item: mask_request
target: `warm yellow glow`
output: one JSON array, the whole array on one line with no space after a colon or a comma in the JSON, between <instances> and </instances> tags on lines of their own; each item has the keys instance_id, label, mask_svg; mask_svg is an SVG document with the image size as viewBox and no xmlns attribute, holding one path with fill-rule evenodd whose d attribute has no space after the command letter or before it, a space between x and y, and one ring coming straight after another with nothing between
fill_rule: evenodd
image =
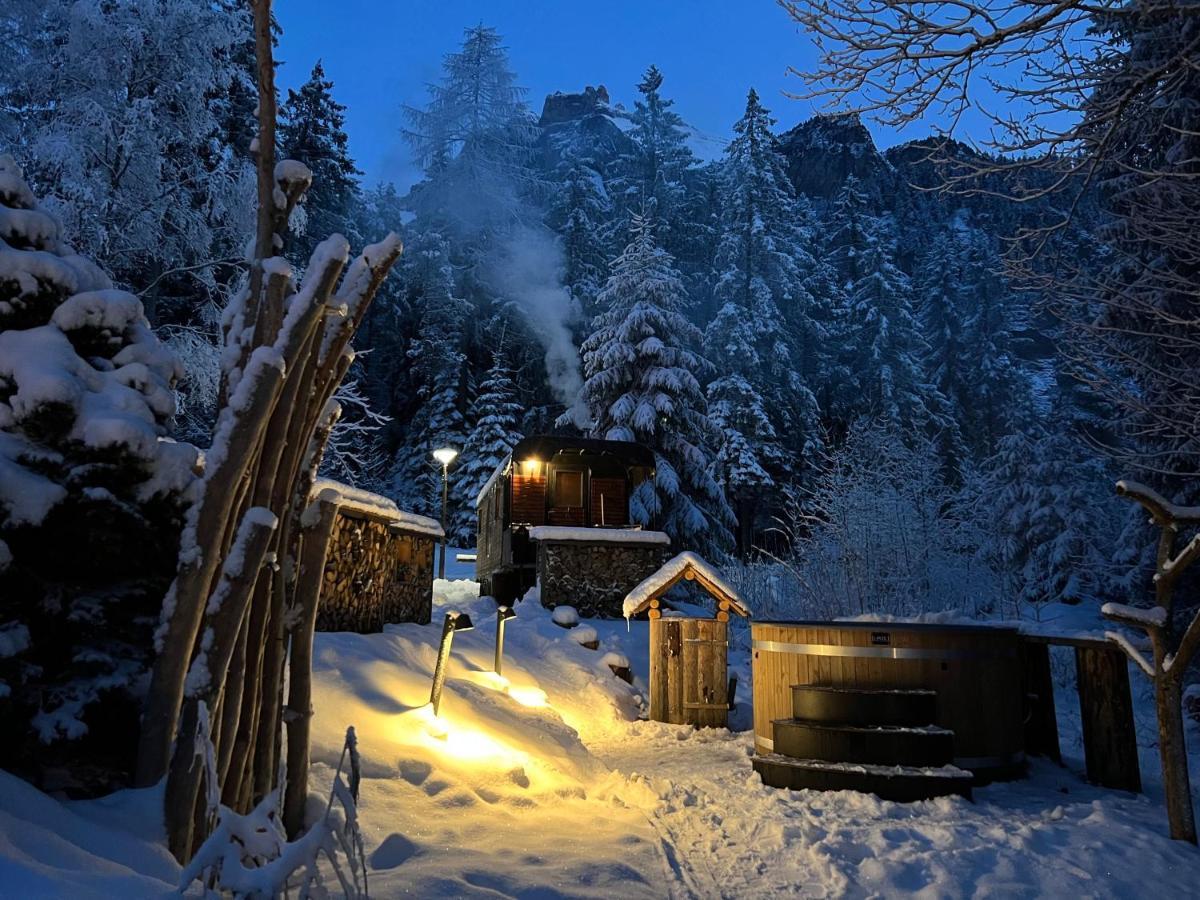
<instances>
[{"instance_id":1,"label":"warm yellow glow","mask_svg":"<svg viewBox=\"0 0 1200 900\"><path fill-rule=\"evenodd\" d=\"M467 673L467 677L472 681L482 686L497 690L504 690L509 686L509 682L507 678L493 671L481 671L477 672Z\"/></svg>"},{"instance_id":2,"label":"warm yellow glow","mask_svg":"<svg viewBox=\"0 0 1200 900\"><path fill-rule=\"evenodd\" d=\"M539 688L530 686L521 687L509 686L507 693L517 702L528 707L544 707L548 705L548 698L546 693Z\"/></svg>"},{"instance_id":3,"label":"warm yellow glow","mask_svg":"<svg viewBox=\"0 0 1200 900\"><path fill-rule=\"evenodd\" d=\"M481 731L451 728L440 742L441 747L436 748L459 760L477 765L488 765L500 768L505 768L525 762L525 755Z\"/></svg>"},{"instance_id":4,"label":"warm yellow glow","mask_svg":"<svg viewBox=\"0 0 1200 900\"><path fill-rule=\"evenodd\" d=\"M507 693L517 702L528 707L548 707L548 696L544 691L535 686L513 686L507 677L498 674L493 671L469 673L468 677L477 684Z\"/></svg>"},{"instance_id":5,"label":"warm yellow glow","mask_svg":"<svg viewBox=\"0 0 1200 900\"><path fill-rule=\"evenodd\" d=\"M523 472L527 477L537 473L541 464L540 460L532 457L521 462Z\"/></svg>"}]
</instances>

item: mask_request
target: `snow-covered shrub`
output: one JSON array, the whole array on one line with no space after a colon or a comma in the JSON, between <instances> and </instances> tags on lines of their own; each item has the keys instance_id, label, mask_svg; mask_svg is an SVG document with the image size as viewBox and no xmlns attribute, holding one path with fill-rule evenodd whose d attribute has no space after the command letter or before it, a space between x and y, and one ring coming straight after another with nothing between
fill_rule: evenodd
<instances>
[{"instance_id":1,"label":"snow-covered shrub","mask_svg":"<svg viewBox=\"0 0 1200 900\"><path fill-rule=\"evenodd\" d=\"M196 449L163 438L174 409L173 385L180 374L179 362L151 333L138 298L116 289L99 269L60 240L58 222L38 206L13 159L0 156L0 549L0 591L6 628L23 628L24 646L0 659L0 678L8 687L0 706L0 765L41 780L65 752L88 760L71 768L78 781L52 787L84 790L107 787L132 760L138 713L136 694L151 653L150 628L173 567L181 502L198 466ZM72 749L45 745L89 735L86 745Z\"/></svg>"},{"instance_id":2,"label":"snow-covered shrub","mask_svg":"<svg viewBox=\"0 0 1200 900\"><path fill-rule=\"evenodd\" d=\"M953 608L969 616L997 610L1001 597L1001 580L981 557L984 535L970 510L964 508L960 492L945 482L933 444L914 434L897 434L894 428L862 420L853 426L843 446L827 457L809 492L792 492L778 527L791 550L765 562L728 568L728 579L761 618L789 617L823 619L877 612L905 616Z\"/></svg>"}]
</instances>

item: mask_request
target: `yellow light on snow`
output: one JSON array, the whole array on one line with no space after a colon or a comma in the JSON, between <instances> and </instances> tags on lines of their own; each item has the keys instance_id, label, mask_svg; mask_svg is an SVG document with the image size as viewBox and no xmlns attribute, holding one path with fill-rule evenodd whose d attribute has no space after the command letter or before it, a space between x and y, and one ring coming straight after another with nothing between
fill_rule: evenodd
<instances>
[{"instance_id":1,"label":"yellow light on snow","mask_svg":"<svg viewBox=\"0 0 1200 900\"><path fill-rule=\"evenodd\" d=\"M546 693L539 688L530 686L523 687L509 686L507 693L517 702L527 707L544 707L548 705L548 698Z\"/></svg>"},{"instance_id":2,"label":"yellow light on snow","mask_svg":"<svg viewBox=\"0 0 1200 900\"><path fill-rule=\"evenodd\" d=\"M471 680L480 685L506 693L522 706L539 708L548 706L548 696L545 691L535 686L513 686L507 677L493 672L477 672L467 675Z\"/></svg>"}]
</instances>

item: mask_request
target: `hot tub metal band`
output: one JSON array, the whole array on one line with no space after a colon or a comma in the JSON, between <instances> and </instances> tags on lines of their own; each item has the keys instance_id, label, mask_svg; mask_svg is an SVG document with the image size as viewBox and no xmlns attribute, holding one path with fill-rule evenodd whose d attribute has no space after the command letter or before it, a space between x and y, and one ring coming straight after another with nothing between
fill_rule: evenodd
<instances>
[{"instance_id":1,"label":"hot tub metal band","mask_svg":"<svg viewBox=\"0 0 1200 900\"><path fill-rule=\"evenodd\" d=\"M1010 658L1016 655L1016 648L992 652L981 652L974 650L956 650L927 648L848 646L821 644L798 644L755 639L752 649L811 656L842 657L865 657L895 659L959 659Z\"/></svg>"}]
</instances>

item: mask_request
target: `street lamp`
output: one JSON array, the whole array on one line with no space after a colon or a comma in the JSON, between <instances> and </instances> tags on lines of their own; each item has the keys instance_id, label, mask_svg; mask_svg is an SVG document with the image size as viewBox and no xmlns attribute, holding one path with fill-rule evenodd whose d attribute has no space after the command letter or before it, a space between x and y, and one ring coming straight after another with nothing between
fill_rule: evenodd
<instances>
[{"instance_id":1,"label":"street lamp","mask_svg":"<svg viewBox=\"0 0 1200 900\"><path fill-rule=\"evenodd\" d=\"M458 455L458 451L450 447L443 447L433 451L433 458L442 465L443 482L441 523L443 532L441 542L438 578L445 579L447 544L448 487L448 467Z\"/></svg>"},{"instance_id":2,"label":"street lamp","mask_svg":"<svg viewBox=\"0 0 1200 900\"><path fill-rule=\"evenodd\" d=\"M446 614L433 679L430 701L435 717L438 713L442 691L446 676L446 668L453 638L454 632L470 630L474 627L468 614L451 611Z\"/></svg>"},{"instance_id":3,"label":"street lamp","mask_svg":"<svg viewBox=\"0 0 1200 900\"><path fill-rule=\"evenodd\" d=\"M502 605L497 608L497 626L494 663L494 670L497 675L502 675L503 647L506 621L516 615L510 606Z\"/></svg>"}]
</instances>

